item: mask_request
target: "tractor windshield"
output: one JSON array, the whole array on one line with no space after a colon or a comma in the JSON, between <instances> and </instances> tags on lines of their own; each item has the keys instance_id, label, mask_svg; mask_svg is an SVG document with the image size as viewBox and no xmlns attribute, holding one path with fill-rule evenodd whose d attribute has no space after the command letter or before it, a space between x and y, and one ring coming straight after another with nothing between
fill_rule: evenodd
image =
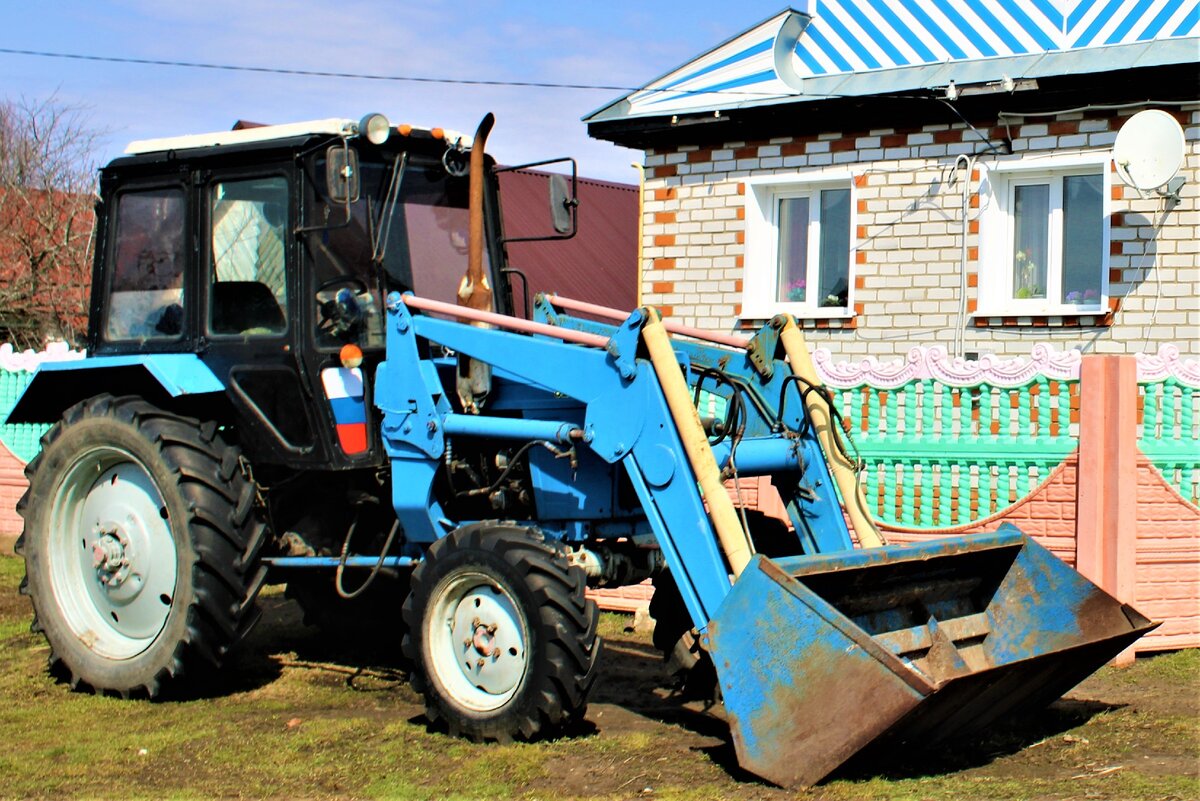
<instances>
[{"instance_id":1,"label":"tractor windshield","mask_svg":"<svg viewBox=\"0 0 1200 801\"><path fill-rule=\"evenodd\" d=\"M449 175L439 159L412 156L384 161L361 161L359 168L361 188L358 198L350 203L350 220L344 225L338 224L343 217L342 205L328 199L319 180L317 202L311 206L306 225L325 225L304 238L314 271L318 302L328 302L339 288L350 285L371 297L359 344L368 347L383 346L381 292L404 291L452 303L467 266L469 217L468 178ZM320 345L333 348L347 341L328 332L319 333ZM373 261L380 260L385 286L380 287ZM313 174L324 176L324 164L319 160ZM490 255L485 251L484 271L490 274Z\"/></svg>"}]
</instances>

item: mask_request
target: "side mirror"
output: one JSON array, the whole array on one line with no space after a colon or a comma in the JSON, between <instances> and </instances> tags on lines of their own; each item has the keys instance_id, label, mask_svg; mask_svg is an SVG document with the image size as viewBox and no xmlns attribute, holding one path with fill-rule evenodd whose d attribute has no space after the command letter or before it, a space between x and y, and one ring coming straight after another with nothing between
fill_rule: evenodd
<instances>
[{"instance_id":1,"label":"side mirror","mask_svg":"<svg viewBox=\"0 0 1200 801\"><path fill-rule=\"evenodd\" d=\"M538 179L544 176L548 181L550 219L554 233L539 233L535 235L507 236L503 239L506 243L536 241L549 241L569 239L576 235L578 228L578 211L580 203L578 196L578 175L577 164L574 159L566 157L495 169L496 174L516 172L526 172ZM565 163L570 165L570 174L536 171L532 168ZM539 219L532 228L545 230Z\"/></svg>"},{"instance_id":2,"label":"side mirror","mask_svg":"<svg viewBox=\"0 0 1200 801\"><path fill-rule=\"evenodd\" d=\"M330 146L326 154L326 184L330 200L336 203L349 204L358 200L360 192L359 166L357 152L349 147L344 141L342 144Z\"/></svg>"},{"instance_id":3,"label":"side mirror","mask_svg":"<svg viewBox=\"0 0 1200 801\"><path fill-rule=\"evenodd\" d=\"M554 230L560 234L566 234L571 231L573 227L572 210L577 201L572 197L566 176L555 173L550 175L549 190L550 209Z\"/></svg>"}]
</instances>

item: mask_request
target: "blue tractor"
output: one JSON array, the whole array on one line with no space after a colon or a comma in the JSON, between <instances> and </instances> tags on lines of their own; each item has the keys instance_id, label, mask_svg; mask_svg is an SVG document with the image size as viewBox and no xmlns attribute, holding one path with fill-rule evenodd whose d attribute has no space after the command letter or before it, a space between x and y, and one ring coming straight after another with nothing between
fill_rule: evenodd
<instances>
[{"instance_id":1,"label":"blue tractor","mask_svg":"<svg viewBox=\"0 0 1200 801\"><path fill-rule=\"evenodd\" d=\"M54 423L29 469L20 542L36 622L51 646L50 667L73 687L154 698L217 667L256 620L256 595L266 582L284 583L312 620L343 629L373 615L397 634L431 721L472 740L506 740L550 735L583 716L601 652L597 610L584 589L655 580L656 642L692 683L719 691L742 766L780 785L816 783L851 756L975 731L1012 710L1054 699L1154 626L1013 529L910 546L886 546L863 508L828 397L817 380L796 322L784 315L743 341L665 323L651 307L619 313L556 297L537 297L533 321L513 317L496 167L483 153L490 114L474 136L397 125L373 115L134 143L102 172L87 360L42 366L8 419ZM763 520L732 503L725 480L768 475L786 506L790 524ZM566 179L550 179L547 236L570 236L575 226L575 197Z\"/></svg>"}]
</instances>

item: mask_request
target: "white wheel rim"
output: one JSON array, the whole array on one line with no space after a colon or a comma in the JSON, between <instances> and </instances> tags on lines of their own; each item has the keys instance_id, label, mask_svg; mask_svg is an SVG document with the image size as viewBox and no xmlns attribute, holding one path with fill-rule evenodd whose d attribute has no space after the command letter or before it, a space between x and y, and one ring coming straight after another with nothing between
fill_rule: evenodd
<instances>
[{"instance_id":1,"label":"white wheel rim","mask_svg":"<svg viewBox=\"0 0 1200 801\"><path fill-rule=\"evenodd\" d=\"M426 639L432 671L439 685L456 704L475 712L491 712L506 705L518 691L528 670L528 626L518 604L508 590L482 572L457 573L446 578L435 588L426 619Z\"/></svg>"},{"instance_id":2,"label":"white wheel rim","mask_svg":"<svg viewBox=\"0 0 1200 801\"><path fill-rule=\"evenodd\" d=\"M177 552L162 494L144 466L130 453L107 445L86 451L66 470L51 502L47 559L52 595L72 633L90 650L101 657L117 660L133 658L151 646L165 625L172 606L177 580Z\"/></svg>"}]
</instances>

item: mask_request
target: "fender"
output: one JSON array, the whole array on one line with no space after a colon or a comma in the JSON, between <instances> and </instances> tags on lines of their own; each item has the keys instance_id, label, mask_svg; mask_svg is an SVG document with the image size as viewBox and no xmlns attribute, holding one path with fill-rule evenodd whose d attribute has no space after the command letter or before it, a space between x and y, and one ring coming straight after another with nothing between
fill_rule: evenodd
<instances>
[{"instance_id":1,"label":"fender","mask_svg":"<svg viewBox=\"0 0 1200 801\"><path fill-rule=\"evenodd\" d=\"M5 423L51 423L57 421L65 410L78 401L105 392L117 395L138 394L153 400L225 392L225 385L197 355L189 353L139 354L91 357L79 361L47 362L40 365L29 384L18 398Z\"/></svg>"}]
</instances>

